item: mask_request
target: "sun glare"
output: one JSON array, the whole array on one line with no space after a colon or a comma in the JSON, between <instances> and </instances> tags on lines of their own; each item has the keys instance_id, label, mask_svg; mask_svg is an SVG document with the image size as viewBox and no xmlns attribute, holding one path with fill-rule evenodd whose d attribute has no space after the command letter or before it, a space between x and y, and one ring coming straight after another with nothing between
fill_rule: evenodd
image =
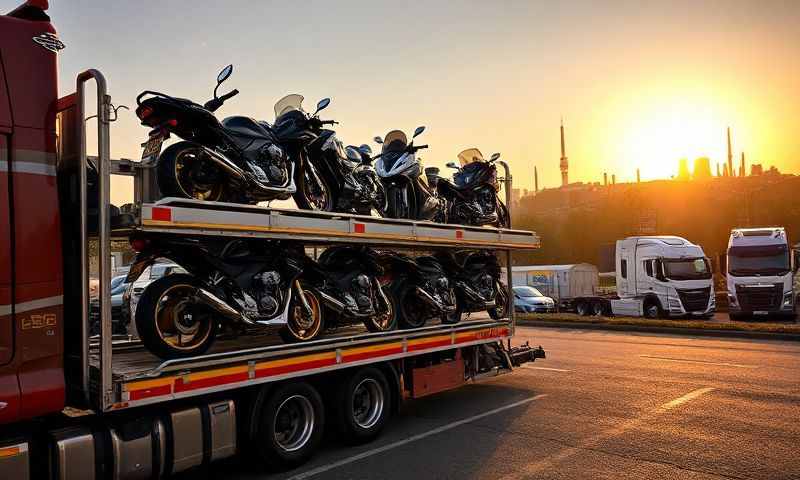
<instances>
[{"instance_id":1,"label":"sun glare","mask_svg":"<svg viewBox=\"0 0 800 480\"><path fill-rule=\"evenodd\" d=\"M677 172L679 159L684 158L689 159L690 166L695 158L706 156L712 158L712 166L726 155L724 147L725 123L719 118L711 104L679 99L670 99L669 101L650 106L634 113L621 146L621 156L626 162L639 167L643 178L668 178Z\"/></svg>"}]
</instances>

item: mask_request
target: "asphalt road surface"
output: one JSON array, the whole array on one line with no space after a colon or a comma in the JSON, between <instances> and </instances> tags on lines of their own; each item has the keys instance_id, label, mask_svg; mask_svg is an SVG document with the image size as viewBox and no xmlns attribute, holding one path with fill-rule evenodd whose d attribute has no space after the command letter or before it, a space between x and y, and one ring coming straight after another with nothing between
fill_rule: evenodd
<instances>
[{"instance_id":1,"label":"asphalt road surface","mask_svg":"<svg viewBox=\"0 0 800 480\"><path fill-rule=\"evenodd\" d=\"M331 435L311 462L293 471L266 475L233 462L217 465L210 474L215 478L242 479L483 479L502 480L532 478L582 479L595 478L631 479L654 478L686 479L747 478L773 479L800 478L800 347L799 343L698 338L661 335L549 329L519 328L516 340L544 346L549 357L504 376L417 401L407 402L377 441L358 447L342 447Z\"/></svg>"}]
</instances>

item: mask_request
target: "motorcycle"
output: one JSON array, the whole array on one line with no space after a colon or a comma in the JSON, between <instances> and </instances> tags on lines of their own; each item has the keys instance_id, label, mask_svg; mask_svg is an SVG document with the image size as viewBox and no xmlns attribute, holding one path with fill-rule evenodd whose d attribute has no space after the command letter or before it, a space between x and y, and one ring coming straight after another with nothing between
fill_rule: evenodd
<instances>
[{"instance_id":1,"label":"motorcycle","mask_svg":"<svg viewBox=\"0 0 800 480\"><path fill-rule=\"evenodd\" d=\"M307 289L318 295L323 305L331 315L332 320L326 324L328 328L362 322L370 332L381 332L395 329L397 322L397 303L394 296L386 287L387 282L380 255L368 247L337 246L326 249L321 255L317 263L308 274L313 280Z\"/></svg>"},{"instance_id":2,"label":"motorcycle","mask_svg":"<svg viewBox=\"0 0 800 480\"><path fill-rule=\"evenodd\" d=\"M442 323L450 324L459 322L460 316L456 316L456 295L452 284L442 264L435 256L420 256L415 259L399 254L391 253L386 255L386 263L389 267L392 279L392 288L399 305L399 323L402 328L418 328L424 326L428 319L439 317Z\"/></svg>"},{"instance_id":3,"label":"motorcycle","mask_svg":"<svg viewBox=\"0 0 800 480\"><path fill-rule=\"evenodd\" d=\"M434 255L450 276L457 300L457 307L451 318L460 320L463 314L484 311L488 312L491 318L498 320L506 317L508 313L508 292L500 280L501 270L496 257L492 252L463 250L455 252L441 251Z\"/></svg>"},{"instance_id":4,"label":"motorcycle","mask_svg":"<svg viewBox=\"0 0 800 480\"><path fill-rule=\"evenodd\" d=\"M383 187L372 168L369 147L365 145L345 148L333 130L323 127L339 123L333 120L321 120L317 114L331 103L328 97L319 101L315 112L308 114L302 108L303 96L292 94L280 99L275 106L276 117L272 130L292 159L296 162L313 166L330 192L325 198L327 203L316 206L322 210L369 215L375 210L381 217L385 209L386 198ZM306 204L301 204L301 208L308 208Z\"/></svg>"},{"instance_id":5,"label":"motorcycle","mask_svg":"<svg viewBox=\"0 0 800 480\"><path fill-rule=\"evenodd\" d=\"M138 253L128 275L128 281L133 283L157 258L167 258L179 265L189 273L175 273L164 276L148 284L141 295L135 311L135 322L140 339L147 349L161 358L177 358L200 355L211 347L221 324L233 331L244 331L253 326L278 327L285 342L306 341L316 338L323 328L322 301L314 291L307 288L310 281L303 274L315 264L298 244L250 239L159 237L143 237L132 238L131 244Z\"/></svg>"},{"instance_id":6,"label":"motorcycle","mask_svg":"<svg viewBox=\"0 0 800 480\"><path fill-rule=\"evenodd\" d=\"M507 208L497 196L500 186L497 176L497 168L494 162L500 157L499 153L493 154L489 160L485 160L480 151L474 147L463 151L458 154L460 167L453 162L448 162L447 167L458 169L454 176L454 182L441 178L437 182L437 194L447 200L448 219L449 223L480 226L487 225L493 225L500 228L510 228L510 222Z\"/></svg>"},{"instance_id":7,"label":"motorcycle","mask_svg":"<svg viewBox=\"0 0 800 480\"><path fill-rule=\"evenodd\" d=\"M221 96L217 94L221 84L230 77L234 67L228 65L219 73L213 97L202 106L190 100L170 96L159 92L145 91L138 96L136 114L142 125L152 128L142 156L143 161L155 161L158 187L164 196L251 204L278 199L285 200L293 196L300 207L310 209L330 202L330 191L311 165L292 162L267 124L242 116L232 116L220 121L212 114L228 100L240 92L235 89ZM173 133L184 140L170 146L161 152L162 143Z\"/></svg>"},{"instance_id":8,"label":"motorcycle","mask_svg":"<svg viewBox=\"0 0 800 480\"><path fill-rule=\"evenodd\" d=\"M424 220L446 223L446 202L438 196L434 187L427 185L421 178L422 171L421 163L416 157L416 151L429 148L425 145L415 146L412 140L424 132L425 127L421 126L415 130L410 144L404 132L397 130L390 131L384 138L374 137L375 142L383 145L381 153L375 157L375 171L386 189L387 205L387 216L393 218ZM425 169L429 181L438 177L438 168Z\"/></svg>"}]
</instances>

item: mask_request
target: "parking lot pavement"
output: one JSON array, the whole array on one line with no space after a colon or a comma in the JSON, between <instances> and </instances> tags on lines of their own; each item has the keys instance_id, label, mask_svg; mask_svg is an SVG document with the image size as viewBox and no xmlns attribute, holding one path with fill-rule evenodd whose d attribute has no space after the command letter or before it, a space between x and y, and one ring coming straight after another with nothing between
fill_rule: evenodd
<instances>
[{"instance_id":1,"label":"parking lot pavement","mask_svg":"<svg viewBox=\"0 0 800 480\"><path fill-rule=\"evenodd\" d=\"M800 478L800 456L796 455L800 437L800 344L771 341L731 340L628 333L525 328L518 328L516 340L544 346L549 358L521 368L511 374L435 396L406 403L377 441L358 447L343 447L330 435L321 451L310 463L290 472L264 474L232 462L214 467L213 478L246 479L420 479L632 478Z\"/></svg>"}]
</instances>

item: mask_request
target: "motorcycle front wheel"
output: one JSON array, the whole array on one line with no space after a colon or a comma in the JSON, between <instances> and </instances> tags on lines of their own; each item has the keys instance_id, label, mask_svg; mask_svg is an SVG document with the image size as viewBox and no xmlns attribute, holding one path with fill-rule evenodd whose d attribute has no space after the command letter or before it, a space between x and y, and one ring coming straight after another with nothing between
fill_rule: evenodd
<instances>
[{"instance_id":1,"label":"motorcycle front wheel","mask_svg":"<svg viewBox=\"0 0 800 480\"><path fill-rule=\"evenodd\" d=\"M323 329L323 308L318 294L307 288L303 288L303 292L310 311L306 312L302 305L295 288L293 289L291 303L289 307L287 322L286 326L279 332L284 342L289 343L308 341L317 338Z\"/></svg>"},{"instance_id":2,"label":"motorcycle front wheel","mask_svg":"<svg viewBox=\"0 0 800 480\"><path fill-rule=\"evenodd\" d=\"M209 201L226 201L225 173L213 162L206 159L202 146L191 142L179 142L168 147L158 158L156 171L158 187L164 197L174 197L195 199Z\"/></svg>"},{"instance_id":3,"label":"motorcycle front wheel","mask_svg":"<svg viewBox=\"0 0 800 480\"><path fill-rule=\"evenodd\" d=\"M170 274L154 281L146 287L137 305L135 316L137 331L142 342L146 348L160 358L168 359L188 357L203 354L209 349L215 338L218 327L212 311L206 306L195 301L195 292L199 284L195 277L185 274Z\"/></svg>"},{"instance_id":4,"label":"motorcycle front wheel","mask_svg":"<svg viewBox=\"0 0 800 480\"><path fill-rule=\"evenodd\" d=\"M297 191L294 196L295 201L299 209L318 211L325 211L330 212L334 211L335 202L332 189L325 179L310 163L306 163L303 168L298 169L296 184Z\"/></svg>"},{"instance_id":5,"label":"motorcycle front wheel","mask_svg":"<svg viewBox=\"0 0 800 480\"><path fill-rule=\"evenodd\" d=\"M390 331L396 328L397 324L397 316L398 308L396 298L388 288L383 290L388 302L388 307L386 311L364 319L364 323L368 331L373 332L381 332Z\"/></svg>"}]
</instances>

